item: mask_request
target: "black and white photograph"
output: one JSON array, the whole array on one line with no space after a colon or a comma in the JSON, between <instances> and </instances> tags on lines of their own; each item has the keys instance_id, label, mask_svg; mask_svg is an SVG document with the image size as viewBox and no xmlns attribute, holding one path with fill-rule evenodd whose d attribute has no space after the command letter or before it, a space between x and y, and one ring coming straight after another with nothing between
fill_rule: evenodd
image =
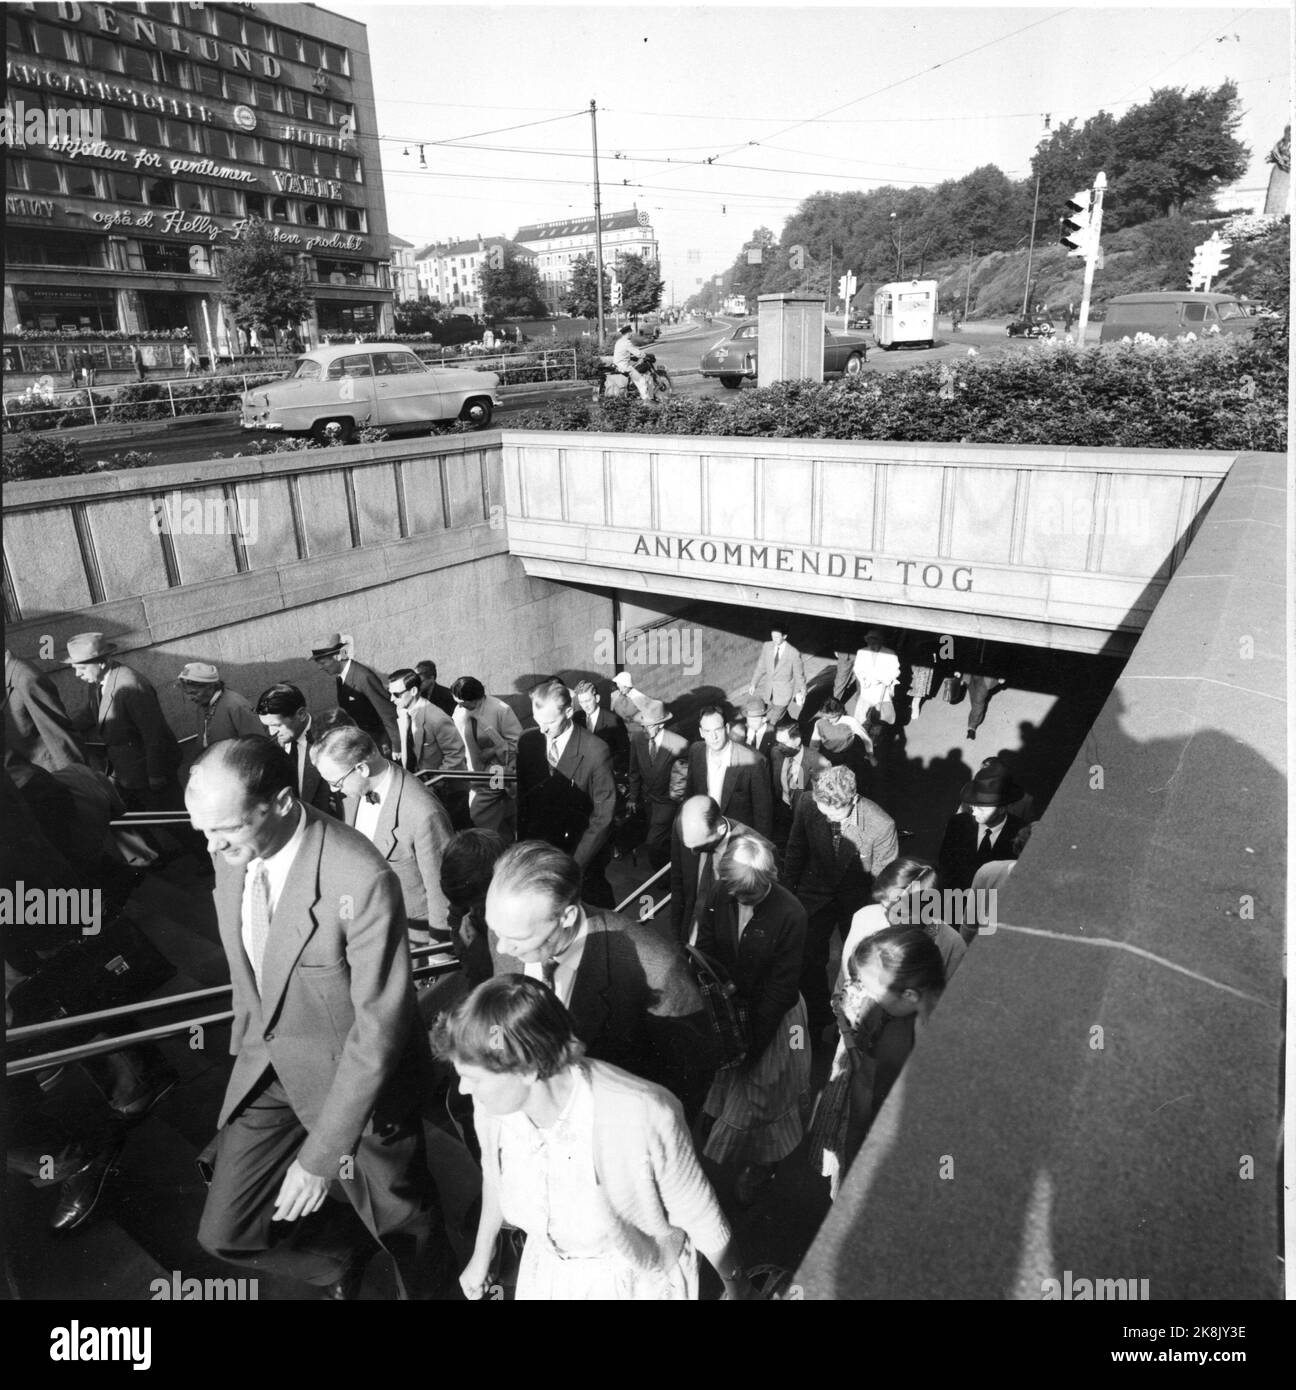
<instances>
[{"instance_id":1,"label":"black and white photograph","mask_svg":"<svg viewBox=\"0 0 1296 1390\"><path fill-rule=\"evenodd\" d=\"M334 1370L416 1344L400 1302L751 1301L901 1304L876 1370L917 1354L951 1370L992 1336L1005 1369L1267 1362L1292 1281L1288 936L1296 505L1289 454L1293 14L1289 5L386 3L6 3L3 435L5 1129L4 1298L38 1306L16 1335L25 1362L188 1375L201 1336L306 1334L301 1369ZM393 1305L340 1317L335 1361L315 1301ZM167 1302L277 1305L172 1315ZM1030 1302L1088 1304L1038 1319Z\"/></svg>"}]
</instances>

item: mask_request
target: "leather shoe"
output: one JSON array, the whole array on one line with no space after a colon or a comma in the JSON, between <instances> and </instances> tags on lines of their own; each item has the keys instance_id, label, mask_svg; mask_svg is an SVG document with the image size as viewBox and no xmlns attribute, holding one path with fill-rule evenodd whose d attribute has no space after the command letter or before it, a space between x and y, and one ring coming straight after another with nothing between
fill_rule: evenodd
<instances>
[{"instance_id":1,"label":"leather shoe","mask_svg":"<svg viewBox=\"0 0 1296 1390\"><path fill-rule=\"evenodd\" d=\"M345 1301L355 1301L359 1299L365 1270L373 1254L373 1250L365 1250L351 1255L340 1277L324 1287L323 1296L326 1300Z\"/></svg>"},{"instance_id":2,"label":"leather shoe","mask_svg":"<svg viewBox=\"0 0 1296 1390\"><path fill-rule=\"evenodd\" d=\"M53 1231L63 1233L76 1229L91 1215L100 1197L108 1175L114 1170L114 1164L123 1146L124 1138L116 1138L103 1148L81 1169L67 1178L61 1186L58 1201L49 1222Z\"/></svg>"},{"instance_id":3,"label":"leather shoe","mask_svg":"<svg viewBox=\"0 0 1296 1390\"><path fill-rule=\"evenodd\" d=\"M146 1116L179 1081L179 1074L168 1066L160 1071L153 1079L147 1092L139 1098L125 1106L113 1107L115 1115L122 1120L138 1120Z\"/></svg>"}]
</instances>

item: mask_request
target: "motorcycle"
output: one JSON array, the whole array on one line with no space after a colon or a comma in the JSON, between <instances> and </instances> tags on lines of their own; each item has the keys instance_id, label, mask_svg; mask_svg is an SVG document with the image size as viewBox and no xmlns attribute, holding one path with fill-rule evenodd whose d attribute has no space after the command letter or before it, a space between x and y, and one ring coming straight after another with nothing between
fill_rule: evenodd
<instances>
[{"instance_id":1,"label":"motorcycle","mask_svg":"<svg viewBox=\"0 0 1296 1390\"><path fill-rule=\"evenodd\" d=\"M671 394L673 385L668 369L658 361L652 352L644 352L636 364L641 374L648 377L651 383L651 399L661 399ZM617 369L612 356L602 356L599 360L599 381L597 395L602 396L623 394L633 386L628 377ZM616 389L609 393L608 387L610 379L617 383Z\"/></svg>"}]
</instances>

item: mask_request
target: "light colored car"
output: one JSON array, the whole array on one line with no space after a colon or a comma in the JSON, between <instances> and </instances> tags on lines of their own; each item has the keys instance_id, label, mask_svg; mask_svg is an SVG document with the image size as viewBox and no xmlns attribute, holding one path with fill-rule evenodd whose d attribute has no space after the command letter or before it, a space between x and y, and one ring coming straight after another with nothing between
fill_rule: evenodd
<instances>
[{"instance_id":1,"label":"light colored car","mask_svg":"<svg viewBox=\"0 0 1296 1390\"><path fill-rule=\"evenodd\" d=\"M242 426L247 430L310 434L325 442L346 443L358 428L369 426L396 429L420 427L443 421L462 420L482 429L490 424L494 408L501 404L498 394L499 376L492 372L426 365L410 348L397 342L325 346L298 357L286 379L245 391L242 401Z\"/></svg>"},{"instance_id":2,"label":"light colored car","mask_svg":"<svg viewBox=\"0 0 1296 1390\"><path fill-rule=\"evenodd\" d=\"M701 372L704 377L718 377L723 387L739 389L743 380L757 378L758 356L758 320L747 320L734 327L727 336L712 346L701 358ZM862 371L867 355L868 343L861 335L837 333L825 326L823 375L854 375Z\"/></svg>"}]
</instances>

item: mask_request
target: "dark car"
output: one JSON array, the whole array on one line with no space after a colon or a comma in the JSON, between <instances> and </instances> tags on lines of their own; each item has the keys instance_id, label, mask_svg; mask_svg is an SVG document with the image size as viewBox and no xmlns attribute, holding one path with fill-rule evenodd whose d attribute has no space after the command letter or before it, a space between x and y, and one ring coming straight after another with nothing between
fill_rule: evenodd
<instances>
[{"instance_id":1,"label":"dark car","mask_svg":"<svg viewBox=\"0 0 1296 1390\"><path fill-rule=\"evenodd\" d=\"M723 387L731 389L740 388L743 379L756 379L758 359L758 320L752 319L738 324L726 337L712 346L701 358L701 369L703 377L718 377ZM861 371L867 356L867 341L860 335L836 333L825 326L824 375L854 375Z\"/></svg>"}]
</instances>

